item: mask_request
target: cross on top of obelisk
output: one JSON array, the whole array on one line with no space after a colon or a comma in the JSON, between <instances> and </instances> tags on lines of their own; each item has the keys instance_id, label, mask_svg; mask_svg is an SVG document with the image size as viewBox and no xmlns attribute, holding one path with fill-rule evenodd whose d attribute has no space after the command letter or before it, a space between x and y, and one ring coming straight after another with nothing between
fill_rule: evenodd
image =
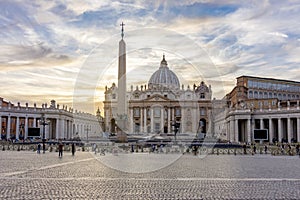
<instances>
[{"instance_id":1,"label":"cross on top of obelisk","mask_svg":"<svg viewBox=\"0 0 300 200\"><path fill-rule=\"evenodd\" d=\"M119 25L122 26L121 32L122 40L124 36L124 28L125 24L123 22Z\"/></svg>"}]
</instances>

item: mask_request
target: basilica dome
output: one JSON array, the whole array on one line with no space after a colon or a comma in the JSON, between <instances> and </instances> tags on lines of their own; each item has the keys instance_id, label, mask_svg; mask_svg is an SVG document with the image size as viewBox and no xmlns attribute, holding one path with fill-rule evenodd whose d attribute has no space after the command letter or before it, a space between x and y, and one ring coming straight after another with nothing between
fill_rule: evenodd
<instances>
[{"instance_id":1,"label":"basilica dome","mask_svg":"<svg viewBox=\"0 0 300 200\"><path fill-rule=\"evenodd\" d=\"M175 73L168 68L168 65L164 55L163 54L163 59L161 62L159 69L155 72L152 75L148 83L148 86L151 88L158 86L159 87L163 86L164 87L171 89L179 89L180 87L179 79L178 78Z\"/></svg>"}]
</instances>

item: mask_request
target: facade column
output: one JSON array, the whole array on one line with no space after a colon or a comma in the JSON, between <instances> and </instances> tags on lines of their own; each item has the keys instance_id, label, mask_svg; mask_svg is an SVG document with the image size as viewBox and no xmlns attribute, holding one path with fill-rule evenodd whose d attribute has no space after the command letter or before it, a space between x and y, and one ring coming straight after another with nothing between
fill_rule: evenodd
<instances>
[{"instance_id":1,"label":"facade column","mask_svg":"<svg viewBox=\"0 0 300 200\"><path fill-rule=\"evenodd\" d=\"M239 142L238 133L238 119L236 119L235 122L234 132L235 134L235 141L238 142Z\"/></svg>"},{"instance_id":2,"label":"facade column","mask_svg":"<svg viewBox=\"0 0 300 200\"><path fill-rule=\"evenodd\" d=\"M300 140L300 119L298 116L297 121L297 141L299 144Z\"/></svg>"},{"instance_id":3,"label":"facade column","mask_svg":"<svg viewBox=\"0 0 300 200\"><path fill-rule=\"evenodd\" d=\"M247 119L247 141L246 139L247 143L251 143L251 118Z\"/></svg>"},{"instance_id":4,"label":"facade column","mask_svg":"<svg viewBox=\"0 0 300 200\"><path fill-rule=\"evenodd\" d=\"M144 111L144 133L147 133L147 109L145 106Z\"/></svg>"},{"instance_id":5,"label":"facade column","mask_svg":"<svg viewBox=\"0 0 300 200\"><path fill-rule=\"evenodd\" d=\"M19 131L20 133L19 126L20 120L18 116L17 115L16 124L16 139L19 139Z\"/></svg>"},{"instance_id":6,"label":"facade column","mask_svg":"<svg viewBox=\"0 0 300 200\"><path fill-rule=\"evenodd\" d=\"M234 142L234 133L235 135L234 128L234 120L235 119L231 118L229 124L229 131L230 129L229 134L230 142Z\"/></svg>"},{"instance_id":7,"label":"facade column","mask_svg":"<svg viewBox=\"0 0 300 200\"><path fill-rule=\"evenodd\" d=\"M58 118L56 118L56 139L59 139L60 137L60 127L59 129L60 125L60 119Z\"/></svg>"},{"instance_id":8,"label":"facade column","mask_svg":"<svg viewBox=\"0 0 300 200\"><path fill-rule=\"evenodd\" d=\"M281 118L278 118L278 140L280 143L283 137L282 128L282 122Z\"/></svg>"},{"instance_id":9,"label":"facade column","mask_svg":"<svg viewBox=\"0 0 300 200\"><path fill-rule=\"evenodd\" d=\"M60 137L62 140L65 136L65 129L63 128L65 128L64 124L65 120L64 119L60 119L60 130L61 134L60 132Z\"/></svg>"},{"instance_id":10,"label":"facade column","mask_svg":"<svg viewBox=\"0 0 300 200\"><path fill-rule=\"evenodd\" d=\"M7 130L6 128L7 132L7 139L10 139L10 135L11 121L11 117L9 114L7 122Z\"/></svg>"},{"instance_id":11,"label":"facade column","mask_svg":"<svg viewBox=\"0 0 300 200\"><path fill-rule=\"evenodd\" d=\"M274 137L274 130L273 125L272 118L269 118L269 143L273 143L273 141L272 141Z\"/></svg>"},{"instance_id":12,"label":"facade column","mask_svg":"<svg viewBox=\"0 0 300 200\"><path fill-rule=\"evenodd\" d=\"M185 122L186 124L185 119L185 110L182 106L181 108L181 132L179 133L184 133L185 131Z\"/></svg>"},{"instance_id":13,"label":"facade column","mask_svg":"<svg viewBox=\"0 0 300 200\"><path fill-rule=\"evenodd\" d=\"M151 130L150 128L151 131L149 132L153 133L154 131L154 122L153 111L154 113L152 106L150 109L150 118Z\"/></svg>"},{"instance_id":14,"label":"facade column","mask_svg":"<svg viewBox=\"0 0 300 200\"><path fill-rule=\"evenodd\" d=\"M36 117L34 117L33 120L33 126L35 129L36 125Z\"/></svg>"},{"instance_id":15,"label":"facade column","mask_svg":"<svg viewBox=\"0 0 300 200\"><path fill-rule=\"evenodd\" d=\"M139 130L141 134L143 131L143 108L140 108L140 130Z\"/></svg>"},{"instance_id":16,"label":"facade column","mask_svg":"<svg viewBox=\"0 0 300 200\"><path fill-rule=\"evenodd\" d=\"M168 131L166 132L171 133L171 118L170 120L171 115L170 117L171 113L170 115L171 111L170 113L170 108L168 108L168 113L167 111L168 115L167 113L168 116L167 117L168 123L167 121L168 125Z\"/></svg>"},{"instance_id":17,"label":"facade column","mask_svg":"<svg viewBox=\"0 0 300 200\"><path fill-rule=\"evenodd\" d=\"M290 143L292 138L291 123L291 120L289 116L287 119L287 135L288 139L287 137L288 143Z\"/></svg>"},{"instance_id":18,"label":"facade column","mask_svg":"<svg viewBox=\"0 0 300 200\"><path fill-rule=\"evenodd\" d=\"M164 131L164 107L162 107L161 110L161 123L160 132L163 133Z\"/></svg>"},{"instance_id":19,"label":"facade column","mask_svg":"<svg viewBox=\"0 0 300 200\"><path fill-rule=\"evenodd\" d=\"M47 123L49 125L45 125L45 138L48 139L50 138L49 129L50 129L49 126L50 128L50 123ZM45 117L44 119L46 123L47 122L49 120Z\"/></svg>"},{"instance_id":20,"label":"facade column","mask_svg":"<svg viewBox=\"0 0 300 200\"><path fill-rule=\"evenodd\" d=\"M260 120L260 129L264 129L264 122L262 117Z\"/></svg>"},{"instance_id":21,"label":"facade column","mask_svg":"<svg viewBox=\"0 0 300 200\"><path fill-rule=\"evenodd\" d=\"M28 136L28 118L26 115L25 120L25 138L29 137Z\"/></svg>"},{"instance_id":22,"label":"facade column","mask_svg":"<svg viewBox=\"0 0 300 200\"><path fill-rule=\"evenodd\" d=\"M130 133L134 133L135 129L134 131L135 124L133 118L134 118L133 115L133 108L129 108L130 112L130 120L129 129Z\"/></svg>"}]
</instances>

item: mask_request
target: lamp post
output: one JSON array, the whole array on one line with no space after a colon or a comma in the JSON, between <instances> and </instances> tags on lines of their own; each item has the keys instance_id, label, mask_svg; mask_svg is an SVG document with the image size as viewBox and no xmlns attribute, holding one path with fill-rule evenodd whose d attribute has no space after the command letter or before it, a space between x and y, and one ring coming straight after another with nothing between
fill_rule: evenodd
<instances>
[{"instance_id":1,"label":"lamp post","mask_svg":"<svg viewBox=\"0 0 300 200\"><path fill-rule=\"evenodd\" d=\"M43 153L45 153L45 140L46 142L45 133L45 126L50 124L46 121L44 116L43 116L40 123L43 127L43 134L42 138L43 146Z\"/></svg>"}]
</instances>

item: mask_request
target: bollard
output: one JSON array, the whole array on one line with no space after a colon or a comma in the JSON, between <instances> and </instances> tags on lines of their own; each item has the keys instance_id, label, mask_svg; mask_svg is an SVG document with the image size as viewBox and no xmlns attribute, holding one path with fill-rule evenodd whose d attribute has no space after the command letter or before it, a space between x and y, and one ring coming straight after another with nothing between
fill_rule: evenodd
<instances>
[{"instance_id":1,"label":"bollard","mask_svg":"<svg viewBox=\"0 0 300 200\"><path fill-rule=\"evenodd\" d=\"M2 151L5 151L5 146L3 145Z\"/></svg>"},{"instance_id":2,"label":"bollard","mask_svg":"<svg viewBox=\"0 0 300 200\"><path fill-rule=\"evenodd\" d=\"M234 155L236 156L237 155L236 151L236 147L234 150Z\"/></svg>"}]
</instances>

